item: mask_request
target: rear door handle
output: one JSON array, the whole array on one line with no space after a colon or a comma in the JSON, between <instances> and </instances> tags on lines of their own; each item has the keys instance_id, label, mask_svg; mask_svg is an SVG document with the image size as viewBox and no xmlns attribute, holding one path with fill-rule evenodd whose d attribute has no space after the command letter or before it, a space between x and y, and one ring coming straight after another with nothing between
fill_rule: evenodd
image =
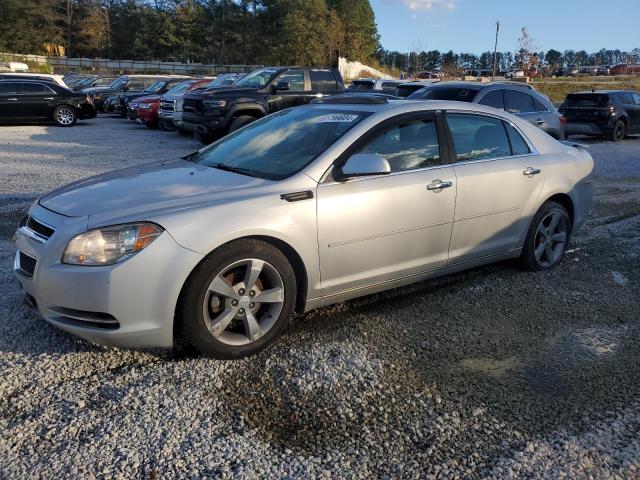
<instances>
[{"instance_id":1,"label":"rear door handle","mask_svg":"<svg viewBox=\"0 0 640 480\"><path fill-rule=\"evenodd\" d=\"M442 189L451 187L453 182L449 181L444 181L437 179L427 185L427 190L433 191L436 193L440 192Z\"/></svg>"},{"instance_id":2,"label":"rear door handle","mask_svg":"<svg viewBox=\"0 0 640 480\"><path fill-rule=\"evenodd\" d=\"M533 176L541 173L541 170L537 168L529 167L527 167L523 172L524 175L527 176L531 177Z\"/></svg>"},{"instance_id":3,"label":"rear door handle","mask_svg":"<svg viewBox=\"0 0 640 480\"><path fill-rule=\"evenodd\" d=\"M54 97L45 97L44 100L54 100Z\"/></svg>"},{"instance_id":4,"label":"rear door handle","mask_svg":"<svg viewBox=\"0 0 640 480\"><path fill-rule=\"evenodd\" d=\"M545 123L544 120L540 119L538 119L534 122L538 125L543 125Z\"/></svg>"}]
</instances>

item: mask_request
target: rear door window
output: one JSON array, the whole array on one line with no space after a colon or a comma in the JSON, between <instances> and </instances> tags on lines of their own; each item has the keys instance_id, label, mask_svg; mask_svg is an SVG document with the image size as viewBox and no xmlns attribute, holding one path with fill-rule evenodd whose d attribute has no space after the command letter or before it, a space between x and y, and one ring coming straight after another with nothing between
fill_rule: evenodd
<instances>
[{"instance_id":1,"label":"rear door window","mask_svg":"<svg viewBox=\"0 0 640 480\"><path fill-rule=\"evenodd\" d=\"M37 95L50 94L55 93L50 88L43 84L37 83L23 83L22 90L23 95Z\"/></svg>"},{"instance_id":2,"label":"rear door window","mask_svg":"<svg viewBox=\"0 0 640 480\"><path fill-rule=\"evenodd\" d=\"M533 98L534 103L536 112L548 112L549 110L544 104L537 99L535 98Z\"/></svg>"},{"instance_id":3,"label":"rear door window","mask_svg":"<svg viewBox=\"0 0 640 480\"><path fill-rule=\"evenodd\" d=\"M456 154L456 161L460 162L505 157L511 155L511 149L507 133L502 120L493 117L471 114L447 114L446 118L454 143Z\"/></svg>"},{"instance_id":4,"label":"rear door window","mask_svg":"<svg viewBox=\"0 0 640 480\"><path fill-rule=\"evenodd\" d=\"M504 110L505 108L503 94L503 90L493 90L484 95L478 103L483 105L490 106L495 108Z\"/></svg>"},{"instance_id":5,"label":"rear door window","mask_svg":"<svg viewBox=\"0 0 640 480\"><path fill-rule=\"evenodd\" d=\"M536 111L533 97L525 93L511 90L505 91L507 102L508 112L515 114L530 113Z\"/></svg>"}]
</instances>

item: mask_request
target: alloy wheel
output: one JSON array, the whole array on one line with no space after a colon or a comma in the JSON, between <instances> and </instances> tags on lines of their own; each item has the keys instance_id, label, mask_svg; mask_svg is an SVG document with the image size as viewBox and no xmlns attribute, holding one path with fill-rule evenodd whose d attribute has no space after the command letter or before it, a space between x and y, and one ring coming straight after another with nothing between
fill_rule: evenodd
<instances>
[{"instance_id":1,"label":"alloy wheel","mask_svg":"<svg viewBox=\"0 0 640 480\"><path fill-rule=\"evenodd\" d=\"M542 220L537 228L534 243L534 254L537 261L542 267L549 267L554 265L559 262L562 257L567 239L568 229L567 221L560 211L550 211Z\"/></svg>"},{"instance_id":2,"label":"alloy wheel","mask_svg":"<svg viewBox=\"0 0 640 480\"><path fill-rule=\"evenodd\" d=\"M209 333L223 344L238 346L245 345L256 341L267 333L276 324L284 305L284 283L276 268L269 263L258 259L252 258L237 261L222 269L212 280L205 295L202 308L203 318Z\"/></svg>"},{"instance_id":3,"label":"alloy wheel","mask_svg":"<svg viewBox=\"0 0 640 480\"><path fill-rule=\"evenodd\" d=\"M67 126L73 124L75 116L75 114L69 107L63 107L56 110L56 121L61 125Z\"/></svg>"}]
</instances>

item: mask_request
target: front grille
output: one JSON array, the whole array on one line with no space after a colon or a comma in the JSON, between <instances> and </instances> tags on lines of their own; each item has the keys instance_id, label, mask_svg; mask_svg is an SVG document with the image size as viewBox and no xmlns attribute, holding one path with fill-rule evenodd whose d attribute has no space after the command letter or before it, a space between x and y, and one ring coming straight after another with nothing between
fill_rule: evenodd
<instances>
[{"instance_id":1,"label":"front grille","mask_svg":"<svg viewBox=\"0 0 640 480\"><path fill-rule=\"evenodd\" d=\"M48 226L40 222L33 217L29 216L26 222L26 227L30 229L34 232L48 240L53 234L55 230Z\"/></svg>"},{"instance_id":2,"label":"front grille","mask_svg":"<svg viewBox=\"0 0 640 480\"><path fill-rule=\"evenodd\" d=\"M201 100L193 99L184 99L183 110L184 111L198 112L202 111L202 102Z\"/></svg>"},{"instance_id":3,"label":"front grille","mask_svg":"<svg viewBox=\"0 0 640 480\"><path fill-rule=\"evenodd\" d=\"M55 315L49 317L51 320L72 326L85 327L106 330L115 330L119 328L119 322L111 315L107 313L86 311L79 310L62 307L52 307L51 309Z\"/></svg>"},{"instance_id":4,"label":"front grille","mask_svg":"<svg viewBox=\"0 0 640 480\"><path fill-rule=\"evenodd\" d=\"M162 100L160 104L160 109L166 111L174 111L174 101L166 100Z\"/></svg>"},{"instance_id":5,"label":"front grille","mask_svg":"<svg viewBox=\"0 0 640 480\"><path fill-rule=\"evenodd\" d=\"M36 241L42 243L46 243L49 238L54 234L55 230L49 226L41 222L30 216L24 216L21 220L18 226L18 231Z\"/></svg>"},{"instance_id":6,"label":"front grille","mask_svg":"<svg viewBox=\"0 0 640 480\"><path fill-rule=\"evenodd\" d=\"M37 263L36 259L20 251L19 254L19 261L18 272L27 277L32 278L35 271L36 263Z\"/></svg>"}]
</instances>

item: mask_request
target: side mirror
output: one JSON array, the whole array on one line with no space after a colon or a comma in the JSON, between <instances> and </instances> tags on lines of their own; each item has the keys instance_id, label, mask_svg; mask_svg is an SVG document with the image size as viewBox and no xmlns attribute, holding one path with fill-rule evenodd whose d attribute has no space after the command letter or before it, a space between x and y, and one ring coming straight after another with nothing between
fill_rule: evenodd
<instances>
[{"instance_id":1,"label":"side mirror","mask_svg":"<svg viewBox=\"0 0 640 480\"><path fill-rule=\"evenodd\" d=\"M290 90L290 82L285 80L281 80L277 82L276 87L276 91L286 91Z\"/></svg>"},{"instance_id":2,"label":"side mirror","mask_svg":"<svg viewBox=\"0 0 640 480\"><path fill-rule=\"evenodd\" d=\"M391 171L388 161L383 157L377 154L353 154L340 169L340 178L345 179L355 177L382 175L389 174Z\"/></svg>"}]
</instances>

